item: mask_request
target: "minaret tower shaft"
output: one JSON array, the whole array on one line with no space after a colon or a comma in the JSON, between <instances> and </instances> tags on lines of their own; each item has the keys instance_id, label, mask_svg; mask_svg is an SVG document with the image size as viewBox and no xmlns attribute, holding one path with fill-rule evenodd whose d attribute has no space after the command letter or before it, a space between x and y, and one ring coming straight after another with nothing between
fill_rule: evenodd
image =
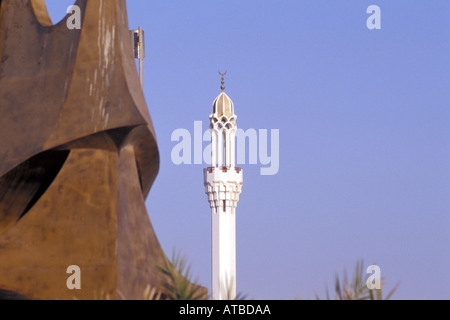
<instances>
[{"instance_id":1,"label":"minaret tower shaft","mask_svg":"<svg viewBox=\"0 0 450 320\"><path fill-rule=\"evenodd\" d=\"M235 155L236 121L237 117L234 113L234 105L231 99L225 93L224 74L220 73L222 77L222 91L213 103L213 111L210 117L211 147L211 167L204 169L204 183L212 214L212 300L234 300L236 296L236 222L235 218L237 205L243 184L243 170L235 166Z\"/></svg>"}]
</instances>

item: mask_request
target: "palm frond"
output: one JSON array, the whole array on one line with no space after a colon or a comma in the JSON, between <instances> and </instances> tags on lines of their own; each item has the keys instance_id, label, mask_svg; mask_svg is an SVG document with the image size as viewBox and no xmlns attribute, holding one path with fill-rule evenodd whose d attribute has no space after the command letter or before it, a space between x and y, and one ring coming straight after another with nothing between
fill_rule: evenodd
<instances>
[{"instance_id":1,"label":"palm frond","mask_svg":"<svg viewBox=\"0 0 450 320\"><path fill-rule=\"evenodd\" d=\"M358 260L351 280L350 282L345 268L342 277L341 277L336 273L334 281L334 295L336 300L389 300L395 292L399 285L400 284L395 285L393 289L383 298L383 292L382 288L372 290L368 288L366 281L367 277L365 273L363 260ZM331 300L329 292L328 285L326 285L326 289L325 296L327 300ZM316 299L320 301L320 297L316 294ZM384 278L382 278L382 287L384 282Z\"/></svg>"},{"instance_id":2,"label":"palm frond","mask_svg":"<svg viewBox=\"0 0 450 320\"><path fill-rule=\"evenodd\" d=\"M174 249L171 261L165 256L163 265L158 266L158 269L161 273L164 280L164 285L162 293L168 300L207 300L207 294L206 289L198 285L198 279L192 280L191 277L191 266L187 264L186 259L179 252L177 253Z\"/></svg>"}]
</instances>

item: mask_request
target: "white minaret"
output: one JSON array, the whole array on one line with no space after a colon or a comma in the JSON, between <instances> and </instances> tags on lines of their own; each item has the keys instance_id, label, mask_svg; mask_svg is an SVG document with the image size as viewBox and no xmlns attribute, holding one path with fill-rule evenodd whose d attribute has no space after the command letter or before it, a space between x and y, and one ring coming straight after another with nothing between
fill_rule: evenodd
<instances>
[{"instance_id":1,"label":"white minaret","mask_svg":"<svg viewBox=\"0 0 450 320\"><path fill-rule=\"evenodd\" d=\"M235 139L237 127L236 122L237 117L234 113L234 105L232 101L224 92L224 74L220 73L222 77L222 91L213 103L213 112L210 116L211 148L211 167L204 169L204 183L212 214L212 300L236 300L236 245L235 218L236 208L243 183L243 174L242 169L235 166Z\"/></svg>"}]
</instances>

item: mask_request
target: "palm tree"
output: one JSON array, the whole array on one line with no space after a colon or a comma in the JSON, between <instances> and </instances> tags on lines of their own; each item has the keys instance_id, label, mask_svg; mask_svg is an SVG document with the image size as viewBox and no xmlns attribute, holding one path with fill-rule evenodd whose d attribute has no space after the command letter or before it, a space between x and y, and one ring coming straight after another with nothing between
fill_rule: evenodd
<instances>
[{"instance_id":1,"label":"palm tree","mask_svg":"<svg viewBox=\"0 0 450 320\"><path fill-rule=\"evenodd\" d=\"M187 265L186 258L181 256L179 252L177 254L175 250L173 252L171 262L166 256L164 260L164 264L157 267L162 274L164 281L162 292L160 292L159 297L164 297L168 300L207 300L207 289L198 285L198 279L192 282L190 270L190 265ZM153 296L158 296L157 292L153 292Z\"/></svg>"},{"instance_id":2,"label":"palm tree","mask_svg":"<svg viewBox=\"0 0 450 320\"><path fill-rule=\"evenodd\" d=\"M366 280L364 276L364 264L362 259L356 263L355 270L351 281L350 282L345 269L341 280L338 274L335 275L334 299L339 300L389 300L396 290L399 284L397 283L391 291L383 298L383 288L379 289L369 289L366 283ZM331 300L328 288L326 285L326 299ZM320 301L320 297L316 293L316 299ZM382 285L384 280L382 277Z\"/></svg>"}]
</instances>

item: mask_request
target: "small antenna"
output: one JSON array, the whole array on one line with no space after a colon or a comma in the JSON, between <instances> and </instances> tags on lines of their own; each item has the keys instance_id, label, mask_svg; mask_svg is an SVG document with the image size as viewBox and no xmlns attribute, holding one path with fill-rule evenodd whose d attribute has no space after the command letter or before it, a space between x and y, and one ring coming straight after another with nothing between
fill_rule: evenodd
<instances>
[{"instance_id":1,"label":"small antenna","mask_svg":"<svg viewBox=\"0 0 450 320\"><path fill-rule=\"evenodd\" d=\"M219 73L221 76L221 90L224 91L226 87L225 86L225 82L224 77L227 73L227 71L224 72L226 73L221 73L219 69Z\"/></svg>"},{"instance_id":2,"label":"small antenna","mask_svg":"<svg viewBox=\"0 0 450 320\"><path fill-rule=\"evenodd\" d=\"M143 88L143 61L145 57L145 42L144 31L140 26L138 29L129 31L132 38L132 43L134 51L134 55L135 59L139 59L139 73L141 85Z\"/></svg>"}]
</instances>

